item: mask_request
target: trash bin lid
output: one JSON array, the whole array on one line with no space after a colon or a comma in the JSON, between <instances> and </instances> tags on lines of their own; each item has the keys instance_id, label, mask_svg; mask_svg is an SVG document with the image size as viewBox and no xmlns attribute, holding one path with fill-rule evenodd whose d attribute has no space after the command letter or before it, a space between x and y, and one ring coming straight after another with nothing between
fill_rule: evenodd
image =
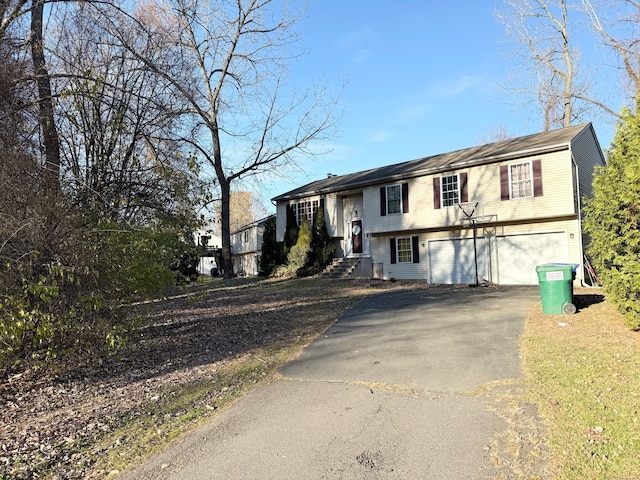
<instances>
[{"instance_id":1,"label":"trash bin lid","mask_svg":"<svg viewBox=\"0 0 640 480\"><path fill-rule=\"evenodd\" d=\"M546 264L536 266L536 272L557 271L564 271L568 269L575 272L579 264L563 263L548 263Z\"/></svg>"}]
</instances>

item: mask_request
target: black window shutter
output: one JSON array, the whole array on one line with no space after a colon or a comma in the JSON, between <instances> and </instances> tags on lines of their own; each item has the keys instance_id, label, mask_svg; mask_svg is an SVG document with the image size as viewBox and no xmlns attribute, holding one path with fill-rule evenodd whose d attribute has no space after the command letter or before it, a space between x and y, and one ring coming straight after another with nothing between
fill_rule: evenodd
<instances>
[{"instance_id":1,"label":"black window shutter","mask_svg":"<svg viewBox=\"0 0 640 480\"><path fill-rule=\"evenodd\" d=\"M409 192L408 183L403 183L401 188L402 192L402 212L404 213L408 213L409 211Z\"/></svg>"},{"instance_id":2,"label":"black window shutter","mask_svg":"<svg viewBox=\"0 0 640 480\"><path fill-rule=\"evenodd\" d=\"M510 198L509 178L508 171L508 166L502 165L504 166L500 166L500 182L501 200L509 200Z\"/></svg>"},{"instance_id":3,"label":"black window shutter","mask_svg":"<svg viewBox=\"0 0 640 480\"><path fill-rule=\"evenodd\" d=\"M323 212L324 214L325 199L323 198L322 197L319 201L319 208L323 210Z\"/></svg>"},{"instance_id":4,"label":"black window shutter","mask_svg":"<svg viewBox=\"0 0 640 480\"><path fill-rule=\"evenodd\" d=\"M380 212L381 216L386 216L387 209L386 200L386 187L381 187L380 190Z\"/></svg>"},{"instance_id":5,"label":"black window shutter","mask_svg":"<svg viewBox=\"0 0 640 480\"><path fill-rule=\"evenodd\" d=\"M535 160L532 162L533 178L533 189L535 197L543 196L542 171L541 166L541 160Z\"/></svg>"},{"instance_id":6,"label":"black window shutter","mask_svg":"<svg viewBox=\"0 0 640 480\"><path fill-rule=\"evenodd\" d=\"M417 236L413 236L412 239L413 260L413 263L419 263L419 237Z\"/></svg>"},{"instance_id":7,"label":"black window shutter","mask_svg":"<svg viewBox=\"0 0 640 480\"><path fill-rule=\"evenodd\" d=\"M467 174L468 173L464 172L459 174L461 203L462 202L468 202L468 185Z\"/></svg>"},{"instance_id":8,"label":"black window shutter","mask_svg":"<svg viewBox=\"0 0 640 480\"><path fill-rule=\"evenodd\" d=\"M390 257L391 261L390 262L391 264L395 264L397 263L396 254L396 241L395 237L391 237L393 238L390 238Z\"/></svg>"},{"instance_id":9,"label":"black window shutter","mask_svg":"<svg viewBox=\"0 0 640 480\"><path fill-rule=\"evenodd\" d=\"M441 207L440 181L440 177L434 177L433 180L433 195L434 209L440 209Z\"/></svg>"}]
</instances>

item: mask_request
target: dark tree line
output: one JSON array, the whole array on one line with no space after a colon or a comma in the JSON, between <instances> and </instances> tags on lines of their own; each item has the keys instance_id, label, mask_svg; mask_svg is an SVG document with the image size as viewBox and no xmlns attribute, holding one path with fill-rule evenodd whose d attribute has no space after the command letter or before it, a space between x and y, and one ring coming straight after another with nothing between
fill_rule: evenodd
<instances>
[{"instance_id":1,"label":"dark tree line","mask_svg":"<svg viewBox=\"0 0 640 480\"><path fill-rule=\"evenodd\" d=\"M201 208L219 197L223 238L222 263L230 267L229 212L231 183L289 164L297 153L310 154L309 143L330 134L333 103L319 90L295 96L286 81L286 62L298 55L293 26L299 16L270 0L173 1L169 3L75 2L36 0L10 0L0 3L0 241L0 368L4 373L27 362L60 358L60 353L117 348L126 335L127 324L119 315L117 307L133 298L149 295L194 275L195 255L192 233L201 223ZM246 152L240 158L228 152Z\"/></svg>"}]
</instances>

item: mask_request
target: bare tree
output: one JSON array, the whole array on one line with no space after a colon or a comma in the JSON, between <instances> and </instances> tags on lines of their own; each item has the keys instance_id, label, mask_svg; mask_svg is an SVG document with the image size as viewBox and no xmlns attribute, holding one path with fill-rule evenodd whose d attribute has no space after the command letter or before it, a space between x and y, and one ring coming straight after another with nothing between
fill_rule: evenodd
<instances>
[{"instance_id":1,"label":"bare tree","mask_svg":"<svg viewBox=\"0 0 640 480\"><path fill-rule=\"evenodd\" d=\"M613 67L622 69L623 75L623 82L627 90L626 94L630 104L640 91L640 2L636 0L611 0L607 1L589 0L582 0L583 7L591 20L593 27L601 38L604 45L611 50L618 61ZM599 106L619 119L622 118L617 109L614 111L603 104Z\"/></svg>"},{"instance_id":2,"label":"bare tree","mask_svg":"<svg viewBox=\"0 0 640 480\"><path fill-rule=\"evenodd\" d=\"M134 224L150 224L160 214L170 214L181 207L180 202L187 201L192 186L197 183L189 153L180 151L180 145L170 137L177 126L172 113L180 108L167 90L167 82L153 74L128 50L114 43L109 27L117 27L120 35L127 35L139 53L150 59L163 55L158 44L151 44L121 23L116 15L109 24L88 5L66 8L58 22L55 66L59 79L58 117L61 127L62 151L65 169L65 179L78 203L107 218L122 219Z\"/></svg>"},{"instance_id":3,"label":"bare tree","mask_svg":"<svg viewBox=\"0 0 640 480\"><path fill-rule=\"evenodd\" d=\"M571 7L567 0L504 0L506 9L496 12L496 17L516 43L516 57L520 58L524 67L522 73L526 81L524 87L516 86L508 89L527 95L531 101L536 103L542 114L544 131L559 126L568 126L581 117L588 107L589 98L587 82L579 81L578 66L580 54L573 40L570 27L570 18Z\"/></svg>"},{"instance_id":4,"label":"bare tree","mask_svg":"<svg viewBox=\"0 0 640 480\"><path fill-rule=\"evenodd\" d=\"M0 2L0 38L5 38L8 31L19 19L27 14L29 10L29 0L4 0Z\"/></svg>"},{"instance_id":5,"label":"bare tree","mask_svg":"<svg viewBox=\"0 0 640 480\"><path fill-rule=\"evenodd\" d=\"M287 65L299 54L294 29L298 17L285 9L286 4L272 0L169 0L162 4L153 4L153 20L138 14L137 19L149 37L164 45L165 49L179 52L183 62L178 73L175 65L163 64L146 58L132 49L151 71L172 84L174 94L181 96L189 105L189 109L180 113L186 124L180 139L189 144L214 172L220 192L223 269L226 278L233 276L230 248L230 203L232 182L249 176L265 174L294 164L300 155L312 155L311 142L327 137L335 124L333 114L335 102L329 98L326 91L310 89L298 94L286 81ZM158 24L175 26L172 31L157 36ZM132 47L127 39L121 38L123 44Z\"/></svg>"},{"instance_id":6,"label":"bare tree","mask_svg":"<svg viewBox=\"0 0 640 480\"><path fill-rule=\"evenodd\" d=\"M44 194L51 198L55 198L60 186L60 143L54 113L54 104L50 77L45 56L44 37L44 25L43 20L45 0L32 0L31 7L30 39L32 60L37 88L39 112L38 119L42 133L45 161Z\"/></svg>"}]
</instances>

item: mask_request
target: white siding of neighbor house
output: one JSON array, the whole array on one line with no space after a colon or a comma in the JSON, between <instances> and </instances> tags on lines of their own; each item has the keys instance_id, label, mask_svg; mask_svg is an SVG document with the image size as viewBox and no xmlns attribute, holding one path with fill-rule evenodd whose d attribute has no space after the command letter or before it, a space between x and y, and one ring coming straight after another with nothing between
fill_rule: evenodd
<instances>
[{"instance_id":1,"label":"white siding of neighbor house","mask_svg":"<svg viewBox=\"0 0 640 480\"><path fill-rule=\"evenodd\" d=\"M263 226L254 225L243 230L239 231L231 235L232 254L239 255L251 252L260 251L262 246L262 239L264 228ZM245 242L245 232L248 232L248 241Z\"/></svg>"},{"instance_id":2,"label":"white siding of neighbor house","mask_svg":"<svg viewBox=\"0 0 640 480\"><path fill-rule=\"evenodd\" d=\"M554 218L576 215L572 185L573 174L570 150L524 159L478 166L471 168L445 172L437 176L466 172L467 176L469 202L481 201L485 215L495 215L496 221L525 221L533 219ZM449 227L462 224L462 211L456 206L434 209L433 190L433 175L407 180L409 192L409 212L380 216L380 187L399 183L391 183L369 187L364 190L364 209L367 213L367 230L372 233L391 232L397 231ZM536 159L541 160L543 195L539 197L522 198L502 201L500 197L500 166Z\"/></svg>"},{"instance_id":3,"label":"white siding of neighbor house","mask_svg":"<svg viewBox=\"0 0 640 480\"><path fill-rule=\"evenodd\" d=\"M263 223L256 223L236 232L231 235L232 257L235 273L245 275L257 275L259 271L258 259L260 255L263 241L264 227ZM247 235L245 242L245 231Z\"/></svg>"}]
</instances>

